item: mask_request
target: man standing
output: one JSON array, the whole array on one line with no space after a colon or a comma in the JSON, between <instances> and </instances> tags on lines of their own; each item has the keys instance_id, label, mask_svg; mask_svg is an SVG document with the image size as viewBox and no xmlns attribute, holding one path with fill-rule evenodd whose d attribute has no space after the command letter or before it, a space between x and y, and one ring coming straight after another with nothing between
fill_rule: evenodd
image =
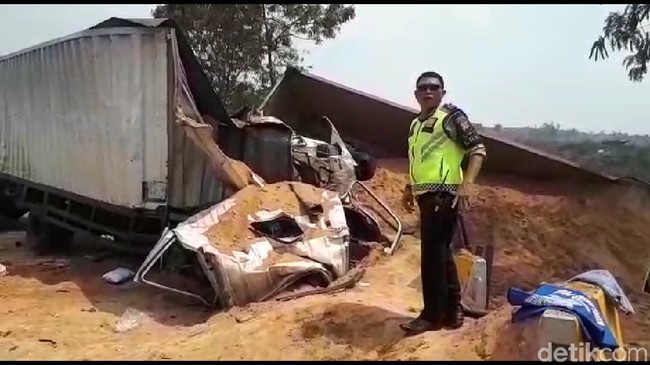
<instances>
[{"instance_id":1,"label":"man standing","mask_svg":"<svg viewBox=\"0 0 650 365\"><path fill-rule=\"evenodd\" d=\"M414 94L420 106L420 114L412 121L408 139L410 184L406 186L402 202L408 210L412 210L414 197L420 209L421 239L421 273L424 308L417 318L400 327L410 335L445 327L454 329L462 327L464 318L461 305L460 285L451 247L459 206L466 210L473 184L481 168L486 152L480 136L472 125L463 111L451 104L440 105L445 93L443 78L437 72L426 72L418 77ZM468 158L467 172L463 173L461 165L466 154Z\"/></svg>"}]
</instances>

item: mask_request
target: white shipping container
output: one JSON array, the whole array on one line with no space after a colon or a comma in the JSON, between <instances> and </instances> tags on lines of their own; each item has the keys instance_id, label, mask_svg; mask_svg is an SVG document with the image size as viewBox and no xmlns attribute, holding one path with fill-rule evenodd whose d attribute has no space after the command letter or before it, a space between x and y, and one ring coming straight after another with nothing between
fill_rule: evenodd
<instances>
[{"instance_id":1,"label":"white shipping container","mask_svg":"<svg viewBox=\"0 0 650 365\"><path fill-rule=\"evenodd\" d=\"M232 157L243 161L270 182L290 179L293 171L290 156L290 130L271 126L248 126L242 129L231 124L221 101L202 70L183 34L174 22L166 19L129 19L111 18L90 29L0 57L0 188L4 180L17 180L21 185L40 184L37 189L73 194L117 207L150 210L166 205L178 212L189 212L223 200L232 193L217 179L207 156L188 136L194 134L194 127L181 124L176 115L177 110L203 125L202 116L206 114L222 123L215 134L222 149Z\"/></svg>"},{"instance_id":2,"label":"white shipping container","mask_svg":"<svg viewBox=\"0 0 650 365\"><path fill-rule=\"evenodd\" d=\"M127 207L146 207L142 183L157 187L164 200L167 178L169 102L168 61L168 28L105 28L85 31L0 58L0 172L8 175L116 205Z\"/></svg>"}]
</instances>

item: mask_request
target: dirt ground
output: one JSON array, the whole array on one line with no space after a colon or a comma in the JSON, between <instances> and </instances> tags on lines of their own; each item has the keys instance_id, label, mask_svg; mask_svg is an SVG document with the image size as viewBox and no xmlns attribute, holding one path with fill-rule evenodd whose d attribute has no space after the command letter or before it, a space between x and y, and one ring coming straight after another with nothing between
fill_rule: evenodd
<instances>
[{"instance_id":1,"label":"dirt ground","mask_svg":"<svg viewBox=\"0 0 650 365\"><path fill-rule=\"evenodd\" d=\"M419 241L417 235L406 235L395 256L383 259L369 270L356 288L338 294L307 297L287 302L258 304L224 313L212 313L198 304L161 291L132 284L116 286L104 282L100 276L119 265L135 270L140 262L124 262L111 257L97 263L82 254L58 257L60 261L46 262L26 249L0 243L0 262L8 268L8 274L0 278L0 359L69 359L73 360L166 359L337 360L421 360L450 359L457 360L516 359L518 355L509 322L510 310L504 298L507 288L514 285L529 290L543 280L566 279L585 270L600 268L608 269L617 277L634 305L636 313L623 319L624 340L630 345L650 348L650 298L639 292L645 267L650 260L650 219L639 208L640 195L591 187L523 181L501 177L497 179L482 179L470 211L465 213L471 239L491 242L495 247L495 257L490 314L478 320L468 319L461 330L428 333L405 339L397 324L415 316L421 307L419 292ZM405 180L399 162L385 161L376 178L368 184L379 195L413 228L417 226L417 216L399 207L400 188Z\"/></svg>"}]
</instances>

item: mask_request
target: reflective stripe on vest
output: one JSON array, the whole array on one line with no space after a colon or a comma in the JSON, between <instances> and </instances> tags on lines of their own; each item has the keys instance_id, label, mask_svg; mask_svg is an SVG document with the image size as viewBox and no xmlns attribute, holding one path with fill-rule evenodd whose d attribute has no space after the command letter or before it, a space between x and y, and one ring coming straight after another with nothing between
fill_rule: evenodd
<instances>
[{"instance_id":1,"label":"reflective stripe on vest","mask_svg":"<svg viewBox=\"0 0 650 365\"><path fill-rule=\"evenodd\" d=\"M415 194L424 192L433 185L442 185L443 189L454 190L464 180L461 166L464 156L464 150L448 137L443 128L443 121L450 113L443 107L438 107L431 117L422 122L417 117L412 121L408 139L410 179L412 189Z\"/></svg>"}]
</instances>

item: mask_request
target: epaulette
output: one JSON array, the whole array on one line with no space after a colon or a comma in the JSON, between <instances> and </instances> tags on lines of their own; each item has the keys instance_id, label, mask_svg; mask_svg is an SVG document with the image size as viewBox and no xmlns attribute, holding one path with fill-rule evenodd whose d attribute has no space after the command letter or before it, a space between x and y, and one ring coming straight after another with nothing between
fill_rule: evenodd
<instances>
[{"instance_id":1,"label":"epaulette","mask_svg":"<svg viewBox=\"0 0 650 365\"><path fill-rule=\"evenodd\" d=\"M447 111L447 115L446 119L454 119L462 116L466 116L466 115L463 110L456 106L450 103L445 103L442 107L443 111Z\"/></svg>"},{"instance_id":2,"label":"epaulette","mask_svg":"<svg viewBox=\"0 0 650 365\"><path fill-rule=\"evenodd\" d=\"M451 103L445 103L442 107L444 111L451 114L459 111L462 112L462 110L453 104Z\"/></svg>"}]
</instances>

